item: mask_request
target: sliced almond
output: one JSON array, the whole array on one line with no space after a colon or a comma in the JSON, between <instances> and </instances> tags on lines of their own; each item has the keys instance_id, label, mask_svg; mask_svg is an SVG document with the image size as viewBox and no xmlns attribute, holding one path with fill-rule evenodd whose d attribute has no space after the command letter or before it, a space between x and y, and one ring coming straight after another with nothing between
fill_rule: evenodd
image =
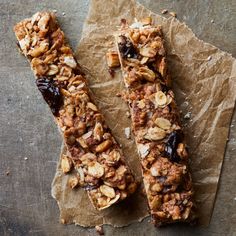
<instances>
[{"instance_id":1,"label":"sliced almond","mask_svg":"<svg viewBox=\"0 0 236 236\"><path fill-rule=\"evenodd\" d=\"M94 128L94 138L99 141L102 139L103 133L103 128L101 124L102 123L99 123L97 122Z\"/></svg>"},{"instance_id":2,"label":"sliced almond","mask_svg":"<svg viewBox=\"0 0 236 236\"><path fill-rule=\"evenodd\" d=\"M72 56L67 56L65 57L64 58L64 63L70 67L72 68L76 68L77 64L75 60Z\"/></svg>"},{"instance_id":3,"label":"sliced almond","mask_svg":"<svg viewBox=\"0 0 236 236\"><path fill-rule=\"evenodd\" d=\"M54 75L58 73L58 71L59 71L57 66L55 65L49 65L49 69L47 73L47 75Z\"/></svg>"},{"instance_id":4,"label":"sliced almond","mask_svg":"<svg viewBox=\"0 0 236 236\"><path fill-rule=\"evenodd\" d=\"M72 161L68 156L64 155L63 154L61 161L61 168L63 172L63 173L67 173L71 170L72 166Z\"/></svg>"},{"instance_id":5,"label":"sliced almond","mask_svg":"<svg viewBox=\"0 0 236 236\"><path fill-rule=\"evenodd\" d=\"M151 58L155 57L157 53L157 49L150 47L142 47L144 48L140 48L140 54L145 57Z\"/></svg>"},{"instance_id":6,"label":"sliced almond","mask_svg":"<svg viewBox=\"0 0 236 236\"><path fill-rule=\"evenodd\" d=\"M83 169L80 167L75 167L75 168L78 173L80 178L80 182L83 183L84 183L84 180L85 178Z\"/></svg>"},{"instance_id":7,"label":"sliced almond","mask_svg":"<svg viewBox=\"0 0 236 236\"><path fill-rule=\"evenodd\" d=\"M118 194L120 193L116 194L115 198L114 198L110 201L104 206L99 207L99 210L101 210L105 209L109 207L120 199L120 194Z\"/></svg>"},{"instance_id":8,"label":"sliced almond","mask_svg":"<svg viewBox=\"0 0 236 236\"><path fill-rule=\"evenodd\" d=\"M38 26L40 30L45 30L47 27L48 23L50 19L50 15L48 14L43 15L41 18L40 18L38 22Z\"/></svg>"},{"instance_id":9,"label":"sliced almond","mask_svg":"<svg viewBox=\"0 0 236 236\"><path fill-rule=\"evenodd\" d=\"M137 104L138 108L142 109L145 108L145 101L143 99L137 102Z\"/></svg>"},{"instance_id":10,"label":"sliced almond","mask_svg":"<svg viewBox=\"0 0 236 236\"><path fill-rule=\"evenodd\" d=\"M156 92L155 97L155 102L158 106L162 106L166 104L167 102L167 98L165 94L161 91L157 91L159 92Z\"/></svg>"},{"instance_id":11,"label":"sliced almond","mask_svg":"<svg viewBox=\"0 0 236 236\"><path fill-rule=\"evenodd\" d=\"M28 52L29 55L33 57L37 57L41 55L43 53L47 51L49 47L49 43L46 42L42 42L39 46L32 49Z\"/></svg>"},{"instance_id":12,"label":"sliced almond","mask_svg":"<svg viewBox=\"0 0 236 236\"><path fill-rule=\"evenodd\" d=\"M105 185L101 185L100 187L100 191L103 192L101 193L110 198L114 198L115 196L115 191L112 187Z\"/></svg>"},{"instance_id":13,"label":"sliced almond","mask_svg":"<svg viewBox=\"0 0 236 236\"><path fill-rule=\"evenodd\" d=\"M138 144L138 150L141 157L142 158L146 157L149 153L149 148L150 150L149 145L145 144L147 145L143 144Z\"/></svg>"},{"instance_id":14,"label":"sliced almond","mask_svg":"<svg viewBox=\"0 0 236 236\"><path fill-rule=\"evenodd\" d=\"M88 174L96 178L99 178L103 176L104 174L104 169L102 165L97 162L95 162L90 166L88 168Z\"/></svg>"},{"instance_id":15,"label":"sliced almond","mask_svg":"<svg viewBox=\"0 0 236 236\"><path fill-rule=\"evenodd\" d=\"M160 192L162 190L162 186L158 183L157 183L153 185L152 184L151 190L156 192Z\"/></svg>"},{"instance_id":16,"label":"sliced almond","mask_svg":"<svg viewBox=\"0 0 236 236\"><path fill-rule=\"evenodd\" d=\"M144 17L146 18L141 19L141 23L144 25L151 25L152 23L152 19L149 15L149 17Z\"/></svg>"},{"instance_id":17,"label":"sliced almond","mask_svg":"<svg viewBox=\"0 0 236 236\"><path fill-rule=\"evenodd\" d=\"M92 104L94 103L88 102L87 105L87 107L94 111L98 111L97 107L95 106L97 105Z\"/></svg>"},{"instance_id":18,"label":"sliced almond","mask_svg":"<svg viewBox=\"0 0 236 236\"><path fill-rule=\"evenodd\" d=\"M157 141L158 140L162 140L164 137L165 139L166 133L163 129L156 127L152 127L148 129L148 131L144 137L149 140Z\"/></svg>"},{"instance_id":19,"label":"sliced almond","mask_svg":"<svg viewBox=\"0 0 236 236\"><path fill-rule=\"evenodd\" d=\"M86 140L87 139L92 136L93 132L94 131L90 131L88 132L84 134L83 134L82 138Z\"/></svg>"},{"instance_id":20,"label":"sliced almond","mask_svg":"<svg viewBox=\"0 0 236 236\"><path fill-rule=\"evenodd\" d=\"M80 146L83 148L87 148L88 146L85 140L81 137L79 138L77 138L76 141L79 142Z\"/></svg>"},{"instance_id":21,"label":"sliced almond","mask_svg":"<svg viewBox=\"0 0 236 236\"><path fill-rule=\"evenodd\" d=\"M153 165L150 169L151 175L155 177L158 176L160 176L161 175L159 171L155 165Z\"/></svg>"},{"instance_id":22,"label":"sliced almond","mask_svg":"<svg viewBox=\"0 0 236 236\"><path fill-rule=\"evenodd\" d=\"M69 180L69 186L73 189L79 185L79 181L78 177L74 176L72 176Z\"/></svg>"},{"instance_id":23,"label":"sliced almond","mask_svg":"<svg viewBox=\"0 0 236 236\"><path fill-rule=\"evenodd\" d=\"M156 76L154 72L148 68L146 67L142 67L140 68L138 73L141 74L142 77L148 81L153 82L155 80Z\"/></svg>"},{"instance_id":24,"label":"sliced almond","mask_svg":"<svg viewBox=\"0 0 236 236\"><path fill-rule=\"evenodd\" d=\"M165 130L169 130L171 128L171 124L170 121L164 118L160 118L162 117L158 118L155 120L155 124L159 127Z\"/></svg>"}]
</instances>

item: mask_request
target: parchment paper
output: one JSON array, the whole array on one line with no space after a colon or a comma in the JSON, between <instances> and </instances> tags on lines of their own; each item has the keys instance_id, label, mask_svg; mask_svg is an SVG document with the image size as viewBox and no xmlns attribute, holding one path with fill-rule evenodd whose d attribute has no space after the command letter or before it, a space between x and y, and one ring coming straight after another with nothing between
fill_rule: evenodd
<instances>
[{"instance_id":1,"label":"parchment paper","mask_svg":"<svg viewBox=\"0 0 236 236\"><path fill-rule=\"evenodd\" d=\"M199 223L205 225L209 224L213 208L228 135L230 122L234 106L236 94L236 60L226 53L213 46L198 39L186 25L173 18L165 18L153 13L134 1L120 0L92 0L87 20L84 27L77 53L78 62L83 66L91 87L92 92L98 106L105 116L107 122L117 140L121 143L129 163L136 175L137 179L141 181L140 167L134 141L125 139L124 128L130 126L130 120L126 117L127 104L115 95L124 88L120 71L117 71L113 79L108 72L105 57L108 49L113 47L113 34L120 24L120 20L125 17L131 24L135 18L139 19L151 15L155 23L162 25L168 53L169 68L173 81L173 86L183 118L186 113L191 112L191 119L183 121L191 159L190 163L195 189L195 196L199 212ZM142 192L142 185L137 193L127 200L109 209L99 212L93 209L84 190L80 189L71 190L67 183L71 175L63 175L59 164L52 186L52 195L57 200L60 210L60 217L64 223L74 223L84 226L92 226L102 224L110 224L116 226L124 226L136 221L140 221L148 215L146 200Z\"/></svg>"}]
</instances>

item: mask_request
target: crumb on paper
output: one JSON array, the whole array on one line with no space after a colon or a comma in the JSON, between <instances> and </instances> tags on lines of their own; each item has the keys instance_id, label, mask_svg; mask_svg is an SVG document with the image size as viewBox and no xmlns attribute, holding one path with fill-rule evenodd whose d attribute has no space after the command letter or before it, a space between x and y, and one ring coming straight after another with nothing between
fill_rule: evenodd
<instances>
[{"instance_id":1,"label":"crumb on paper","mask_svg":"<svg viewBox=\"0 0 236 236\"><path fill-rule=\"evenodd\" d=\"M25 159L27 162L28 158L29 157L24 157L24 161Z\"/></svg>"},{"instance_id":2,"label":"crumb on paper","mask_svg":"<svg viewBox=\"0 0 236 236\"><path fill-rule=\"evenodd\" d=\"M191 117L191 112L187 112L184 117L184 119L190 119Z\"/></svg>"},{"instance_id":3,"label":"crumb on paper","mask_svg":"<svg viewBox=\"0 0 236 236\"><path fill-rule=\"evenodd\" d=\"M10 175L10 170L8 169L5 173L7 176Z\"/></svg>"},{"instance_id":4,"label":"crumb on paper","mask_svg":"<svg viewBox=\"0 0 236 236\"><path fill-rule=\"evenodd\" d=\"M121 93L117 92L119 93L116 93L116 95L117 97L121 97L122 96Z\"/></svg>"},{"instance_id":5,"label":"crumb on paper","mask_svg":"<svg viewBox=\"0 0 236 236\"><path fill-rule=\"evenodd\" d=\"M212 18L211 23L214 23L214 20Z\"/></svg>"},{"instance_id":6,"label":"crumb on paper","mask_svg":"<svg viewBox=\"0 0 236 236\"><path fill-rule=\"evenodd\" d=\"M129 119L131 116L129 111L126 111L126 115Z\"/></svg>"},{"instance_id":7,"label":"crumb on paper","mask_svg":"<svg viewBox=\"0 0 236 236\"><path fill-rule=\"evenodd\" d=\"M97 226L99 225L95 226L96 232L100 235L104 235L103 227L101 226Z\"/></svg>"},{"instance_id":8,"label":"crumb on paper","mask_svg":"<svg viewBox=\"0 0 236 236\"><path fill-rule=\"evenodd\" d=\"M126 127L124 130L126 138L129 139L130 139L131 134L131 130L130 127Z\"/></svg>"},{"instance_id":9,"label":"crumb on paper","mask_svg":"<svg viewBox=\"0 0 236 236\"><path fill-rule=\"evenodd\" d=\"M209 61L213 58L210 56L206 59Z\"/></svg>"},{"instance_id":10,"label":"crumb on paper","mask_svg":"<svg viewBox=\"0 0 236 236\"><path fill-rule=\"evenodd\" d=\"M174 12L169 12L169 14L173 17L177 17L177 14Z\"/></svg>"},{"instance_id":11,"label":"crumb on paper","mask_svg":"<svg viewBox=\"0 0 236 236\"><path fill-rule=\"evenodd\" d=\"M163 14L169 13L168 12L168 10L167 9L164 9L160 12Z\"/></svg>"},{"instance_id":12,"label":"crumb on paper","mask_svg":"<svg viewBox=\"0 0 236 236\"><path fill-rule=\"evenodd\" d=\"M65 16L65 12L62 12L62 15Z\"/></svg>"}]
</instances>

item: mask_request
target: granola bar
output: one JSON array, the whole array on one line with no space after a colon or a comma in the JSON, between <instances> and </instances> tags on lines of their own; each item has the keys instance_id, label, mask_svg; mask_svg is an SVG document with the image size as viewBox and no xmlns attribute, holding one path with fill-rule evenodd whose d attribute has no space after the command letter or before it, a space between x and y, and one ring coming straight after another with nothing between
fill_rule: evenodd
<instances>
[{"instance_id":1,"label":"granola bar","mask_svg":"<svg viewBox=\"0 0 236 236\"><path fill-rule=\"evenodd\" d=\"M147 17L144 22L137 22L129 27L127 26L116 35L116 41L123 74L124 82L127 88L124 97L129 104L132 123L132 127L141 162L144 185L146 192L150 211L154 222L156 226L181 221L191 221L193 217L193 196L192 182L188 166L188 155L178 112L174 98L174 94L170 87L170 81L167 69L166 56L166 52L163 42L163 38L160 26L155 27L150 25L150 21Z\"/></svg>"},{"instance_id":2,"label":"granola bar","mask_svg":"<svg viewBox=\"0 0 236 236\"><path fill-rule=\"evenodd\" d=\"M18 40L18 44L22 52L28 59L36 78L36 84L49 106L62 133L66 145L68 149L68 155L63 156L61 163L61 167L64 173L68 173L73 168L77 170L77 179L73 178L70 182L72 189L79 184L85 188L92 203L96 209L101 210L106 208L119 201L124 199L136 190L136 183L132 174L126 163L120 147L112 135L110 130L104 122L104 118L90 97L87 82L79 66L74 57L71 49L65 40L64 34L59 27L54 14L47 12L38 12L30 18L24 20L17 24L14 28L15 33Z\"/></svg>"}]
</instances>

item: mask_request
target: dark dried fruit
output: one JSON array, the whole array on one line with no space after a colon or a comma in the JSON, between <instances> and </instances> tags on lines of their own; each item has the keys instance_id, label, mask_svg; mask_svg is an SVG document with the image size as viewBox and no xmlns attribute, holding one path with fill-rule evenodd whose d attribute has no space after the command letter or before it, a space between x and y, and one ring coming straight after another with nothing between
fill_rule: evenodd
<instances>
[{"instance_id":1,"label":"dark dried fruit","mask_svg":"<svg viewBox=\"0 0 236 236\"><path fill-rule=\"evenodd\" d=\"M176 151L179 143L181 143L183 139L183 133L180 131L173 131L169 136L166 143L165 150L165 154L169 157L170 161L174 162L178 162L180 161L180 157L178 155Z\"/></svg>"},{"instance_id":2,"label":"dark dried fruit","mask_svg":"<svg viewBox=\"0 0 236 236\"><path fill-rule=\"evenodd\" d=\"M136 50L131 41L127 37L122 35L121 37L120 35L120 42L118 44L119 50L121 54L122 58L137 58L138 55L137 54Z\"/></svg>"},{"instance_id":3,"label":"dark dried fruit","mask_svg":"<svg viewBox=\"0 0 236 236\"><path fill-rule=\"evenodd\" d=\"M54 81L44 77L42 77L36 80L36 84L38 88L42 94L45 100L50 107L52 112L56 117L62 104L62 97L59 89L56 85L55 87Z\"/></svg>"}]
</instances>

